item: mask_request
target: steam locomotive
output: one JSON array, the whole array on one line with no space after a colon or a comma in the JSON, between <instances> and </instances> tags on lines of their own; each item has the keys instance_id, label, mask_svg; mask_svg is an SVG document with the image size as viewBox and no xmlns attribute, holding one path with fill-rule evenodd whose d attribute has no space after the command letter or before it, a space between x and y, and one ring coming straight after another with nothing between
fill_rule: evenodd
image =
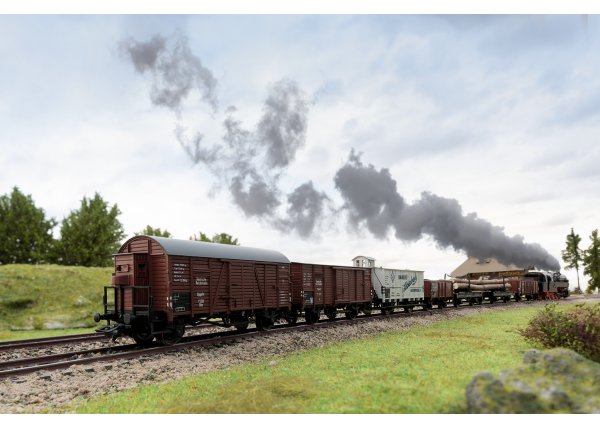
<instances>
[{"instance_id":1,"label":"steam locomotive","mask_svg":"<svg viewBox=\"0 0 600 428\"><path fill-rule=\"evenodd\" d=\"M318 322L322 315L332 320L341 315L351 319L362 313L369 314L375 309L386 315L396 310L411 312L416 306L426 310L454 305L526 299L559 298L568 296L568 282L564 276L538 271L523 272L521 277L486 279L426 280L422 271L377 268L373 258L357 256L351 267L292 262L279 251L141 235L127 240L114 257L115 270L110 285L104 287L103 312L94 315L95 322L106 320L108 324L96 330L114 338L122 336L132 337L138 344L146 345L156 340L164 345L176 342L183 336L186 327L206 323L246 330L252 321L258 330L269 330L278 320L294 324L302 317L309 324Z\"/></svg>"}]
</instances>

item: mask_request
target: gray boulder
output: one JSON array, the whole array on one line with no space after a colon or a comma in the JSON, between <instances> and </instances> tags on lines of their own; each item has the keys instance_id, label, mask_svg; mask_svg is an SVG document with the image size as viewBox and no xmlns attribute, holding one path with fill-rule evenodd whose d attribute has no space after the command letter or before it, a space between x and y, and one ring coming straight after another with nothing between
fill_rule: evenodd
<instances>
[{"instance_id":1,"label":"gray boulder","mask_svg":"<svg viewBox=\"0 0 600 428\"><path fill-rule=\"evenodd\" d=\"M517 413L521 414L544 413L600 413L600 364L587 359L568 349L558 348L546 351L531 350L525 353L522 366L511 370L502 371L496 379L489 373L478 373L466 387L467 410L471 413Z\"/></svg>"}]
</instances>

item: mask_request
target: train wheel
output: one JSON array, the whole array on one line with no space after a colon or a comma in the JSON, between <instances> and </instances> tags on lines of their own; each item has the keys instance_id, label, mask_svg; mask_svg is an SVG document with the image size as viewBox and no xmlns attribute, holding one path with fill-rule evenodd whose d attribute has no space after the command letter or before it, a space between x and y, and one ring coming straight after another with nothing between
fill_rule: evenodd
<instances>
[{"instance_id":1,"label":"train wheel","mask_svg":"<svg viewBox=\"0 0 600 428\"><path fill-rule=\"evenodd\" d=\"M273 326L274 324L270 317L263 316L258 316L256 319L256 326L257 330L262 331L266 331L270 330Z\"/></svg>"},{"instance_id":2,"label":"train wheel","mask_svg":"<svg viewBox=\"0 0 600 428\"><path fill-rule=\"evenodd\" d=\"M305 313L305 319L308 325L309 324L314 324L318 322L320 318L320 316L319 311L310 310L306 310Z\"/></svg>"},{"instance_id":3,"label":"train wheel","mask_svg":"<svg viewBox=\"0 0 600 428\"><path fill-rule=\"evenodd\" d=\"M144 326L139 326L132 331L132 337L138 345L146 346L152 343L155 337L151 332L149 325L142 325Z\"/></svg>"},{"instance_id":4,"label":"train wheel","mask_svg":"<svg viewBox=\"0 0 600 428\"><path fill-rule=\"evenodd\" d=\"M351 320L357 317L358 313L357 309L354 307L352 307L348 309L345 314L346 318Z\"/></svg>"},{"instance_id":5,"label":"train wheel","mask_svg":"<svg viewBox=\"0 0 600 428\"><path fill-rule=\"evenodd\" d=\"M473 306L475 302L473 298L469 299L469 306Z\"/></svg>"},{"instance_id":6,"label":"train wheel","mask_svg":"<svg viewBox=\"0 0 600 428\"><path fill-rule=\"evenodd\" d=\"M183 336L185 332L185 326L182 324L178 324L171 329L167 332L163 333L159 336L157 338L158 343L166 346L173 345L179 342Z\"/></svg>"},{"instance_id":7,"label":"train wheel","mask_svg":"<svg viewBox=\"0 0 600 428\"><path fill-rule=\"evenodd\" d=\"M328 319L332 321L336 319L337 313L336 309L334 307L333 309L327 310L325 311L325 315L326 315Z\"/></svg>"},{"instance_id":8,"label":"train wheel","mask_svg":"<svg viewBox=\"0 0 600 428\"><path fill-rule=\"evenodd\" d=\"M460 303L461 302L457 299L453 299L453 305L454 307L458 307Z\"/></svg>"},{"instance_id":9,"label":"train wheel","mask_svg":"<svg viewBox=\"0 0 600 428\"><path fill-rule=\"evenodd\" d=\"M292 311L294 312L290 313L286 320L290 325L296 325L297 323L298 318L298 314L296 311Z\"/></svg>"},{"instance_id":10,"label":"train wheel","mask_svg":"<svg viewBox=\"0 0 600 428\"><path fill-rule=\"evenodd\" d=\"M483 297L479 297L481 298L478 298L477 303L480 305L484 304L483 303Z\"/></svg>"},{"instance_id":11,"label":"train wheel","mask_svg":"<svg viewBox=\"0 0 600 428\"><path fill-rule=\"evenodd\" d=\"M239 331L246 331L248 328L249 322L247 321L243 321L239 322L233 323L233 326Z\"/></svg>"},{"instance_id":12,"label":"train wheel","mask_svg":"<svg viewBox=\"0 0 600 428\"><path fill-rule=\"evenodd\" d=\"M413 312L413 308L412 306L408 306L404 308L404 311L407 313L411 313Z\"/></svg>"}]
</instances>

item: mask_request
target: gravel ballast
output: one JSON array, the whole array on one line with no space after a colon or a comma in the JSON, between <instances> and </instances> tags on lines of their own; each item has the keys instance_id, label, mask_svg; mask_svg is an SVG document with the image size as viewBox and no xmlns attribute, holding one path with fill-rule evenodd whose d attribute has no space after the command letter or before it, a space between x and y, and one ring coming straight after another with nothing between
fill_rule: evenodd
<instances>
[{"instance_id":1,"label":"gravel ballast","mask_svg":"<svg viewBox=\"0 0 600 428\"><path fill-rule=\"evenodd\" d=\"M319 347L342 341L366 337L385 331L402 331L414 326L423 325L482 312L512 309L518 306L497 304L461 308L460 310L434 310L427 312L415 312L411 316L375 318L368 321L349 325L341 325L331 328L262 336L219 347L197 348L136 359L70 367L62 370L41 372L0 380L0 413L36 413L46 411L51 407L63 405L77 398L87 398L129 389L142 385L172 381L193 374L203 373L250 362L257 362L309 348ZM527 304L543 305L549 302L528 302ZM568 299L563 303L572 303L574 299Z\"/></svg>"}]
</instances>

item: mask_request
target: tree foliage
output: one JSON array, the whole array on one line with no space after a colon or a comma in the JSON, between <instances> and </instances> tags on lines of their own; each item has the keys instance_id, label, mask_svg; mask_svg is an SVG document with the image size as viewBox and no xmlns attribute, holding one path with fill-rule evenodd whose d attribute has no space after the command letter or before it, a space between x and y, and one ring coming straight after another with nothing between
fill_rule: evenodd
<instances>
[{"instance_id":1,"label":"tree foliage","mask_svg":"<svg viewBox=\"0 0 600 428\"><path fill-rule=\"evenodd\" d=\"M216 234L210 239L207 235L202 232L199 232L199 236L195 234L189 238L190 240L216 243L232 245L240 245L237 238L234 238L230 235L226 233L220 233Z\"/></svg>"},{"instance_id":2,"label":"tree foliage","mask_svg":"<svg viewBox=\"0 0 600 428\"><path fill-rule=\"evenodd\" d=\"M234 238L230 235L225 233L221 233L219 234L215 234L212 239L212 242L217 243L232 245L239 245L238 239Z\"/></svg>"},{"instance_id":3,"label":"tree foliage","mask_svg":"<svg viewBox=\"0 0 600 428\"><path fill-rule=\"evenodd\" d=\"M189 240L205 242L212 242L212 239L208 237L209 236L203 233L204 232L199 232L199 236L195 234L189 237Z\"/></svg>"},{"instance_id":4,"label":"tree foliage","mask_svg":"<svg viewBox=\"0 0 600 428\"><path fill-rule=\"evenodd\" d=\"M596 290L600 290L600 240L598 236L598 229L594 230L590 236L591 243L587 250L585 250L583 256L584 270L584 274L589 276L588 286L586 291L590 293Z\"/></svg>"},{"instance_id":5,"label":"tree foliage","mask_svg":"<svg viewBox=\"0 0 600 428\"><path fill-rule=\"evenodd\" d=\"M582 261L582 250L578 247L581 241L581 237L577 234L575 234L573 228L571 228L571 233L567 235L566 240L566 249L562 251L562 259L566 264L564 269L575 269L577 273L577 291L581 291L579 279L579 268Z\"/></svg>"},{"instance_id":6,"label":"tree foliage","mask_svg":"<svg viewBox=\"0 0 600 428\"><path fill-rule=\"evenodd\" d=\"M31 196L23 194L15 185L10 195L0 195L0 263L42 263L48 261L49 255L53 245L52 229L56 226L57 222L52 218L46 219L44 210L35 206Z\"/></svg>"},{"instance_id":7,"label":"tree foliage","mask_svg":"<svg viewBox=\"0 0 600 428\"><path fill-rule=\"evenodd\" d=\"M169 238L172 237L171 233L167 230L161 231L161 229L159 228L154 228L149 225L147 225L145 229L139 232L135 233L136 236L141 235L165 237Z\"/></svg>"},{"instance_id":8,"label":"tree foliage","mask_svg":"<svg viewBox=\"0 0 600 428\"><path fill-rule=\"evenodd\" d=\"M91 200L84 197L78 210L74 210L62 221L60 246L59 244L57 254L59 263L70 265L95 266L110 266L112 262L112 255L118 251L121 241L125 236L122 225L117 218L121 213L116 204L111 207L97 192Z\"/></svg>"}]
</instances>

